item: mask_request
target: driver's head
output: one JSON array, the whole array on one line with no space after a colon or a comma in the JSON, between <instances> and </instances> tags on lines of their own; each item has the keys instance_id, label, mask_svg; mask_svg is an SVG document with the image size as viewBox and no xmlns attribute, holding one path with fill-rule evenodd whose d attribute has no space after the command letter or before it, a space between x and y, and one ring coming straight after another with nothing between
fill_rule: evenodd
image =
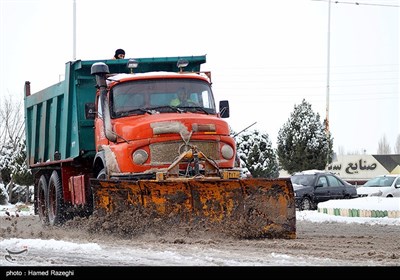
<instances>
[{"instance_id":1,"label":"driver's head","mask_svg":"<svg viewBox=\"0 0 400 280\"><path fill-rule=\"evenodd\" d=\"M186 98L186 95L184 89L180 89L178 93L178 97L181 99Z\"/></svg>"}]
</instances>

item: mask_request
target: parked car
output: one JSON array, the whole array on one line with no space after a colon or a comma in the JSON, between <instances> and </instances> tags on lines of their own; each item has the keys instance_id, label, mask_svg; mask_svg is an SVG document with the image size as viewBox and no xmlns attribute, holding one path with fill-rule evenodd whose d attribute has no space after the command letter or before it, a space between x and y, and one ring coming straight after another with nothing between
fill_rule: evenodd
<instances>
[{"instance_id":1,"label":"parked car","mask_svg":"<svg viewBox=\"0 0 400 280\"><path fill-rule=\"evenodd\" d=\"M373 178L369 180L363 185L357 188L358 197L374 196L387 197L400 197L400 174L389 174L387 175L381 175Z\"/></svg>"},{"instance_id":2,"label":"parked car","mask_svg":"<svg viewBox=\"0 0 400 280\"><path fill-rule=\"evenodd\" d=\"M307 170L293 174L290 178L292 183L295 195L296 208L300 210L316 210L318 203L334 199L347 199L358 198L357 194L356 187L347 182L330 172L319 170Z\"/></svg>"}]
</instances>

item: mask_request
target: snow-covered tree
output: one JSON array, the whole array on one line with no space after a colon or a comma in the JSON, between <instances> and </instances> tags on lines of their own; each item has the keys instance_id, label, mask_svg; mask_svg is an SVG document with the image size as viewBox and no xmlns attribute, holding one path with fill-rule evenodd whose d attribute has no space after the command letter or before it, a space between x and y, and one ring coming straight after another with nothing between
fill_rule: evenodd
<instances>
[{"instance_id":1,"label":"snow-covered tree","mask_svg":"<svg viewBox=\"0 0 400 280\"><path fill-rule=\"evenodd\" d=\"M318 169L322 170L332 161L332 153L333 141L330 133L326 133L325 124L320 121L320 117L318 113L314 113L310 104L303 99L302 104L294 106L294 110L288 120L278 132L277 143L277 153L280 166L291 174L295 172L311 169Z\"/></svg>"},{"instance_id":2,"label":"snow-covered tree","mask_svg":"<svg viewBox=\"0 0 400 280\"><path fill-rule=\"evenodd\" d=\"M8 197L10 203L15 203L21 201L28 202L30 199L30 186L34 184L33 176L28 168L26 160L26 154L25 143L22 141L17 145L15 150L12 143L6 143L0 146L0 166L1 176L2 180L8 191Z\"/></svg>"},{"instance_id":3,"label":"snow-covered tree","mask_svg":"<svg viewBox=\"0 0 400 280\"><path fill-rule=\"evenodd\" d=\"M279 175L279 166L277 160L277 158L268 134L264 133L260 133L257 129L253 131L246 131L239 134L236 138L238 155L241 161L249 171L253 177L273 178L277 178Z\"/></svg>"},{"instance_id":4,"label":"snow-covered tree","mask_svg":"<svg viewBox=\"0 0 400 280\"><path fill-rule=\"evenodd\" d=\"M14 102L10 96L6 98L2 98L0 105L0 175L5 184L8 184L11 180L11 171L13 167L12 165L21 140L24 136L24 119L22 115L23 111L21 108L22 107L21 102Z\"/></svg>"},{"instance_id":5,"label":"snow-covered tree","mask_svg":"<svg viewBox=\"0 0 400 280\"><path fill-rule=\"evenodd\" d=\"M26 152L26 148L25 141L21 141L18 146L18 148L14 159L13 166L13 170L12 175L15 183L21 185L29 186L34 184L33 176L27 164L26 157L27 159Z\"/></svg>"},{"instance_id":6,"label":"snow-covered tree","mask_svg":"<svg viewBox=\"0 0 400 280\"><path fill-rule=\"evenodd\" d=\"M2 143L0 146L0 175L3 183L6 185L11 181L12 169L15 156L15 151L12 144L9 142L5 142L7 143Z\"/></svg>"},{"instance_id":7,"label":"snow-covered tree","mask_svg":"<svg viewBox=\"0 0 400 280\"><path fill-rule=\"evenodd\" d=\"M10 202L7 201L9 201L9 197L7 192L3 184L1 182L0 184L0 205L6 205Z\"/></svg>"},{"instance_id":8,"label":"snow-covered tree","mask_svg":"<svg viewBox=\"0 0 400 280\"><path fill-rule=\"evenodd\" d=\"M19 201L22 197L29 198L29 186L33 184L33 177L26 163L26 150L24 138L24 119L22 115L23 112L21 102L13 102L11 98L3 98L0 104L0 181L2 181L8 191L9 198L11 203Z\"/></svg>"}]
</instances>

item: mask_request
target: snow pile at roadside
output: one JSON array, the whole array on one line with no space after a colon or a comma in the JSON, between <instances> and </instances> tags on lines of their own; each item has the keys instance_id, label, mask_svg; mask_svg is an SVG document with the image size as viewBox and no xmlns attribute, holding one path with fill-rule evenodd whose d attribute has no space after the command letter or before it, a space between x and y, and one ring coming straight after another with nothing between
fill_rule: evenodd
<instances>
[{"instance_id":1,"label":"snow pile at roadside","mask_svg":"<svg viewBox=\"0 0 400 280\"><path fill-rule=\"evenodd\" d=\"M360 198L341 200L331 200L324 202L318 203L318 212L336 216L355 217L367 217L378 218L382 217L395 218L400 218L400 198L374 197L364 197Z\"/></svg>"}]
</instances>

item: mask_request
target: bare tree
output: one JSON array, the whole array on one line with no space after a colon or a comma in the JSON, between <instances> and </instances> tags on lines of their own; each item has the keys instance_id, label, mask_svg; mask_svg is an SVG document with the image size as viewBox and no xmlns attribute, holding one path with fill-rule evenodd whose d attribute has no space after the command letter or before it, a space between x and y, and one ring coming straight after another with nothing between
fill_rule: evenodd
<instances>
[{"instance_id":1,"label":"bare tree","mask_svg":"<svg viewBox=\"0 0 400 280\"><path fill-rule=\"evenodd\" d=\"M377 153L380 154L391 154L391 149L390 145L387 140L386 135L383 135L381 139L378 144L378 148Z\"/></svg>"},{"instance_id":2,"label":"bare tree","mask_svg":"<svg viewBox=\"0 0 400 280\"><path fill-rule=\"evenodd\" d=\"M345 154L345 150L343 146L339 146L338 149L338 153L336 154L340 155L344 155Z\"/></svg>"},{"instance_id":3,"label":"bare tree","mask_svg":"<svg viewBox=\"0 0 400 280\"><path fill-rule=\"evenodd\" d=\"M10 142L15 150L18 146L18 145L24 136L24 119L21 101L17 102L13 102L12 97L2 99L0 107L0 147Z\"/></svg>"},{"instance_id":4,"label":"bare tree","mask_svg":"<svg viewBox=\"0 0 400 280\"><path fill-rule=\"evenodd\" d=\"M348 150L347 155L357 155L366 154L367 150L366 152L366 149L362 148L358 150L349 151Z\"/></svg>"},{"instance_id":5,"label":"bare tree","mask_svg":"<svg viewBox=\"0 0 400 280\"><path fill-rule=\"evenodd\" d=\"M16 166L10 165L10 162L14 162L15 158L21 150L21 142L24 137L24 119L21 101L14 103L10 95L8 98L3 98L0 104L0 176L5 185L7 182L7 187L9 195L9 199L11 199L14 185L14 179L12 175ZM11 149L14 153L4 152Z\"/></svg>"},{"instance_id":6,"label":"bare tree","mask_svg":"<svg viewBox=\"0 0 400 280\"><path fill-rule=\"evenodd\" d=\"M395 154L400 154L400 133L397 137L394 149Z\"/></svg>"}]
</instances>

